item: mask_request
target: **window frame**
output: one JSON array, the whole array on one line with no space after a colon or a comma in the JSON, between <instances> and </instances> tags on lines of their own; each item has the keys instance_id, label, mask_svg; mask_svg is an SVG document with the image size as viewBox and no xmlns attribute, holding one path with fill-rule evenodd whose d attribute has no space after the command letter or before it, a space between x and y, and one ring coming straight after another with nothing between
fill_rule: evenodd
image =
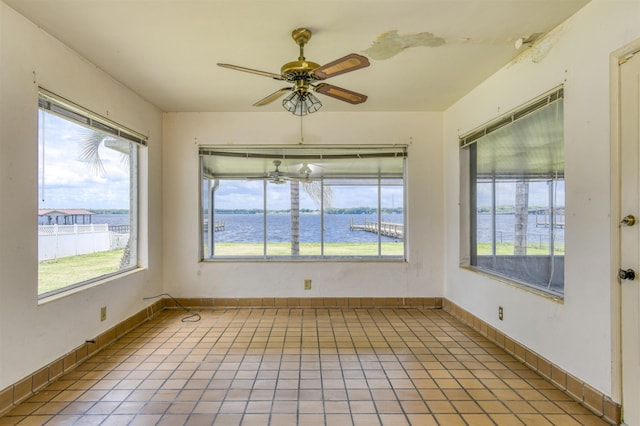
<instances>
[{"instance_id":1,"label":"window frame","mask_svg":"<svg viewBox=\"0 0 640 426\"><path fill-rule=\"evenodd\" d=\"M237 151L245 150L251 152L247 157L252 156L271 159L287 158L292 159L302 159L311 161L315 158L325 160L331 157L332 150L345 150L364 151L360 158L376 158L376 154L369 151L378 150L382 152L391 150L397 153L387 156L402 157L402 173L391 177L383 173L374 176L370 174L340 175L313 179L330 186L332 181L349 179L356 180L377 180L376 186L377 196L377 220L380 224L381 211L380 207L381 201L380 193L386 179L392 178L401 180L402 192L402 217L405 235L402 241L402 255L385 255L380 235L377 236L378 255L357 255L353 256L325 254L324 245L326 241L324 232L320 231L320 255L269 255L267 247L269 237L263 234L262 241L264 247L262 255L248 256L206 256L204 222L205 213L204 198L204 166L202 158L204 154L213 153L230 148L213 146L201 146L199 152L199 164L200 168L199 181L199 210L200 216L199 225L199 261L204 262L263 262L267 261L288 262L406 262L408 253L406 233L407 227L407 145L364 145L356 147L350 146L306 146L302 147L259 145L249 146L235 146L229 150L234 151L233 156L237 157ZM267 190L269 183L263 179L263 227L267 227ZM323 201L319 207L321 228L325 230L326 207ZM326 154L305 154L310 150L325 150ZM236 175L226 180L245 180L246 177ZM290 153L284 155L269 153L284 150ZM340 153L336 158L343 158Z\"/></svg>"},{"instance_id":2,"label":"window frame","mask_svg":"<svg viewBox=\"0 0 640 426\"><path fill-rule=\"evenodd\" d=\"M45 292L40 293L38 278L37 299L41 302L100 283L110 281L140 268L140 187L142 180L140 175L141 167L142 150L147 147L148 140L147 136L130 129L114 121L93 112L65 98L39 87L38 92L38 116L42 113L51 114L69 123L83 127L89 130L99 132L128 143L135 149L129 151L129 157L129 223L130 229L128 242L135 259L130 265L116 271L100 275ZM38 144L40 144L40 138L46 136L41 134L43 123L38 123ZM38 163L45 160L41 158L41 151L39 147L37 159ZM38 185L40 186L40 171L38 171Z\"/></svg>"},{"instance_id":3,"label":"window frame","mask_svg":"<svg viewBox=\"0 0 640 426\"><path fill-rule=\"evenodd\" d=\"M539 295L560 301L564 300L564 262L566 250L560 255L556 254L554 246L557 242L552 226L554 222L550 222L549 259L551 270L549 280L553 281L556 277L555 263L557 258L562 258L561 291L554 290L550 283L546 288L540 285L506 273L502 270L478 266L478 225L477 221L478 211L478 200L477 187L481 179L477 171L476 142L482 143L485 136L532 114L541 109L559 102L563 110L564 102L564 87L559 86L523 105L459 137L460 157L460 257L459 266L490 277L504 283L518 287ZM566 198L562 200L562 206L558 206L551 199L557 189L558 182L563 182L563 192L566 188L564 176L564 158L562 164L562 176L550 174L536 176L532 174L515 175L501 181L514 183L519 179L529 184L545 180L552 183L549 190L549 212L555 212L557 208L564 210L566 206ZM499 256L495 249L497 229L494 222L492 226L492 252L494 257ZM500 180L500 173L493 171L492 178L486 177L487 181L493 179L494 185L491 190L492 197L496 197L495 182ZM523 256L530 258L541 255L527 253L518 255L514 254L510 257ZM497 216L495 200L491 211L492 217ZM562 146L558 148L564 153L564 135L561 139ZM564 129L564 110L560 129ZM490 144L491 140L483 142ZM563 232L566 227L563 223Z\"/></svg>"}]
</instances>

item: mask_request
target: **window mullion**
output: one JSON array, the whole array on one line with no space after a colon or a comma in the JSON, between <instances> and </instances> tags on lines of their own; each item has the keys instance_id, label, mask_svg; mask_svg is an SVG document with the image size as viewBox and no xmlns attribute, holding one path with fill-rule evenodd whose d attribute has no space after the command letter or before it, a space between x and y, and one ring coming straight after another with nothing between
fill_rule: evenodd
<instances>
[{"instance_id":1,"label":"window mullion","mask_svg":"<svg viewBox=\"0 0 640 426\"><path fill-rule=\"evenodd\" d=\"M497 237L496 214L497 214L496 209L497 206L496 201L496 180L494 175L491 180L491 226L492 232L491 230L492 240L492 256L495 257L497 252Z\"/></svg>"},{"instance_id":2,"label":"window mullion","mask_svg":"<svg viewBox=\"0 0 640 426\"><path fill-rule=\"evenodd\" d=\"M377 209L378 213L378 225L377 223L378 229L377 235L378 247L378 256L382 256L381 243L382 218L381 207L381 201L382 197L381 190L382 192L381 185L381 179L382 178L378 177L377 193L378 201Z\"/></svg>"},{"instance_id":3,"label":"window mullion","mask_svg":"<svg viewBox=\"0 0 640 426\"><path fill-rule=\"evenodd\" d=\"M267 256L267 237L268 239L267 230L267 180L263 180L263 257L266 258Z\"/></svg>"},{"instance_id":4,"label":"window mullion","mask_svg":"<svg viewBox=\"0 0 640 426\"><path fill-rule=\"evenodd\" d=\"M320 181L321 188L320 199L320 255L324 259L324 247L325 225L324 227L325 221L325 214L324 207L325 203L324 190L324 178L321 178Z\"/></svg>"}]
</instances>

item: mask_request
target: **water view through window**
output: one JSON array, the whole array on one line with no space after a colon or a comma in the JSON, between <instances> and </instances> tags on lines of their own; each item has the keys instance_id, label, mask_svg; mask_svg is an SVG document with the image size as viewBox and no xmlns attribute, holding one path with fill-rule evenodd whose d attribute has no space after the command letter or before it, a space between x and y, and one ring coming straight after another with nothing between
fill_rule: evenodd
<instances>
[{"instance_id":1,"label":"water view through window","mask_svg":"<svg viewBox=\"0 0 640 426\"><path fill-rule=\"evenodd\" d=\"M123 272L137 266L137 172L138 144L124 138L99 130L90 123L85 125L77 123L82 116L54 103L48 97L40 100L39 122L38 199L38 295L42 297L53 294Z\"/></svg>"},{"instance_id":2,"label":"water view through window","mask_svg":"<svg viewBox=\"0 0 640 426\"><path fill-rule=\"evenodd\" d=\"M463 207L468 210L468 224L461 223L462 230L468 230L469 247L466 251L466 243L462 245L462 264L538 290L556 296L564 295L565 215L564 146L563 133L563 88L555 90L461 138L461 162L463 174L461 191L469 201L463 199Z\"/></svg>"},{"instance_id":3,"label":"water view through window","mask_svg":"<svg viewBox=\"0 0 640 426\"><path fill-rule=\"evenodd\" d=\"M244 258L261 259L284 258L291 259L300 258L309 259L370 258L404 260L404 155L375 158L360 158L343 150L337 159L330 159L330 149L316 160L301 161L295 157L296 153L286 152L294 158L288 161L277 160L277 172L273 168L271 159L231 158L202 155L203 166L202 193L202 259ZM224 178L227 168L230 175L235 170L243 170L244 177Z\"/></svg>"}]
</instances>

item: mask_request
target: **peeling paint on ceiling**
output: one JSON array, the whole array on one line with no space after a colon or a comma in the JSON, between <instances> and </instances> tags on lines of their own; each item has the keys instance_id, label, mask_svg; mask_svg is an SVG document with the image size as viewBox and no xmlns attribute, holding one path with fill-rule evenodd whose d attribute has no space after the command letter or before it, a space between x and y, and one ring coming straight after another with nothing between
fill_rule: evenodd
<instances>
[{"instance_id":1,"label":"peeling paint on ceiling","mask_svg":"<svg viewBox=\"0 0 640 426\"><path fill-rule=\"evenodd\" d=\"M517 63L524 60L530 60L534 63L539 63L543 61L559 40L564 28L563 24L547 34L539 36L532 44L529 48L525 49L512 63Z\"/></svg>"},{"instance_id":2,"label":"peeling paint on ceiling","mask_svg":"<svg viewBox=\"0 0 640 426\"><path fill-rule=\"evenodd\" d=\"M438 47L443 45L447 42L444 38L436 36L429 32L424 32L413 34L399 35L397 30L391 30L380 35L376 41L374 41L371 47L363 51L366 54L372 59L377 60L383 60L388 59L408 48L415 47Z\"/></svg>"}]
</instances>

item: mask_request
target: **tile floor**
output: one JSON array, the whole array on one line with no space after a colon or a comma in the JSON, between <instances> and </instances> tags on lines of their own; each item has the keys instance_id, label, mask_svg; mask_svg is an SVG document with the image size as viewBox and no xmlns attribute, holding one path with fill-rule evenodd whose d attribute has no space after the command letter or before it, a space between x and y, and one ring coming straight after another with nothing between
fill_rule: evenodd
<instances>
[{"instance_id":1,"label":"tile floor","mask_svg":"<svg viewBox=\"0 0 640 426\"><path fill-rule=\"evenodd\" d=\"M319 425L441 425L602 425L606 424L512 357L442 310L390 309L252 308L201 311L202 319L197 322L182 322L184 311L166 311L133 331L1 418L0 425L254 425L258 426Z\"/></svg>"}]
</instances>

